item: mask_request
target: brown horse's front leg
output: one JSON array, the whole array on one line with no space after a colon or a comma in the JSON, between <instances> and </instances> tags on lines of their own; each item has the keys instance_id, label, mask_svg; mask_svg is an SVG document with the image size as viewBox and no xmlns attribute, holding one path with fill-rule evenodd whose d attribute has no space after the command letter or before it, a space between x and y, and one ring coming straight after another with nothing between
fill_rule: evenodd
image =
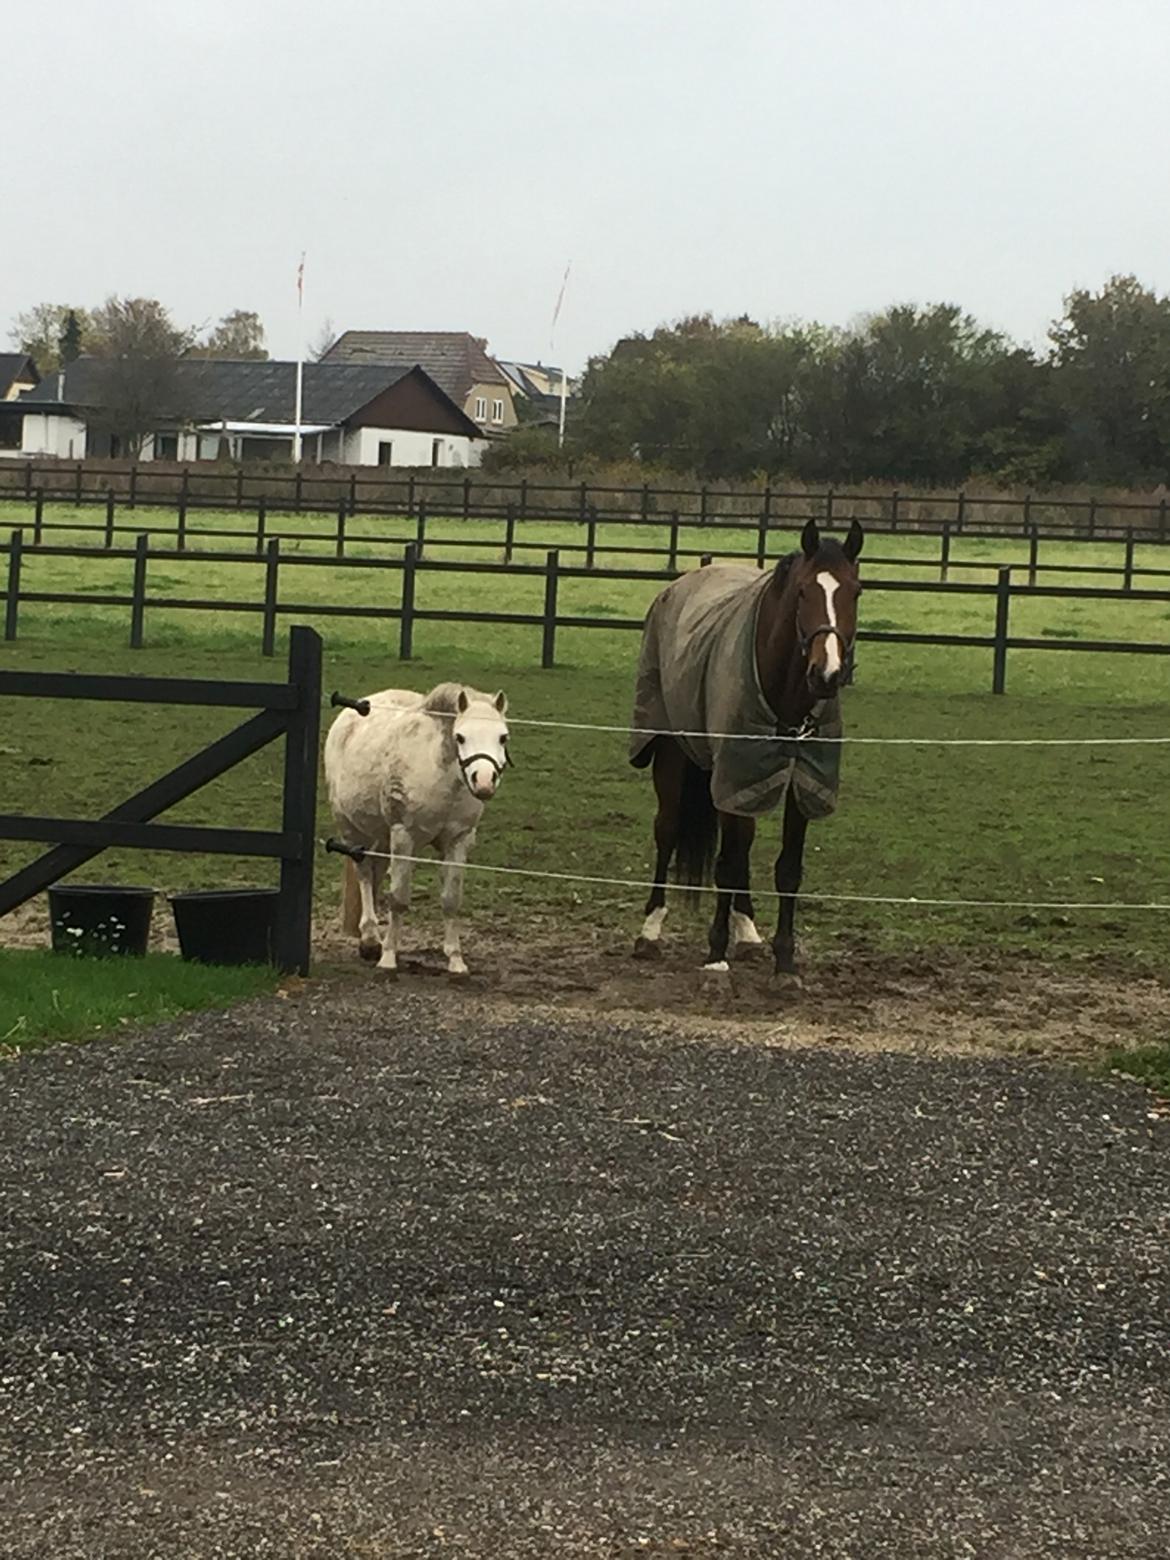
<instances>
[{"instance_id":1,"label":"brown horse's front leg","mask_svg":"<svg viewBox=\"0 0 1170 1560\"><path fill-rule=\"evenodd\" d=\"M773 943L776 974L796 974L794 924L796 896L801 884L807 820L797 805L790 785L786 799L783 828L782 849L775 866L775 886L780 895L777 931Z\"/></svg>"}]
</instances>

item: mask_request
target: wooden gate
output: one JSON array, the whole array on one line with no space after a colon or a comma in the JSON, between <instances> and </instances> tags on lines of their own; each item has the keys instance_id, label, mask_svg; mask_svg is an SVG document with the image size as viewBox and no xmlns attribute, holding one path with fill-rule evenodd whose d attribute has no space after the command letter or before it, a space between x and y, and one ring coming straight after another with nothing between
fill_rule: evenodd
<instances>
[{"instance_id":1,"label":"wooden gate","mask_svg":"<svg viewBox=\"0 0 1170 1560\"><path fill-rule=\"evenodd\" d=\"M321 702L321 639L314 630L301 626L291 629L288 678L284 683L0 671L0 696L259 709L258 713L98 818L87 820L0 814L0 839L48 842L54 847L0 884L0 916L8 913L109 847L275 858L280 860L280 886L273 950L274 962L284 971L306 973L309 967ZM272 831L155 823L151 820L283 735L285 742L281 830Z\"/></svg>"}]
</instances>

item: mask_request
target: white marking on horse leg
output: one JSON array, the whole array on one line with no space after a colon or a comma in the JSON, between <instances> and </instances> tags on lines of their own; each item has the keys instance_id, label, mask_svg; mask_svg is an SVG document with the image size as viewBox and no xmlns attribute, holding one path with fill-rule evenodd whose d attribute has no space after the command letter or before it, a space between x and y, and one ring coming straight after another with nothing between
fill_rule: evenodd
<instances>
[{"instance_id":1,"label":"white marking on horse leg","mask_svg":"<svg viewBox=\"0 0 1170 1560\"><path fill-rule=\"evenodd\" d=\"M462 903L465 864L470 846L466 838L454 842L446 852L441 869L441 903L444 914L444 952L448 961L448 973L454 977L469 973L461 951L461 927L460 914Z\"/></svg>"},{"instance_id":2,"label":"white marking on horse leg","mask_svg":"<svg viewBox=\"0 0 1170 1560\"><path fill-rule=\"evenodd\" d=\"M663 925L667 914L667 906L661 906L647 914L641 933L641 938L647 942L656 942L660 939Z\"/></svg>"},{"instance_id":3,"label":"white marking on horse leg","mask_svg":"<svg viewBox=\"0 0 1170 1560\"><path fill-rule=\"evenodd\" d=\"M360 900L359 946L363 948L373 948L381 942L376 905L375 880L377 863L369 857L355 864Z\"/></svg>"},{"instance_id":4,"label":"white marking on horse leg","mask_svg":"<svg viewBox=\"0 0 1170 1560\"><path fill-rule=\"evenodd\" d=\"M733 910L731 914L731 935L734 943L754 946L762 944L763 940L752 918L740 912Z\"/></svg>"},{"instance_id":5,"label":"white marking on horse leg","mask_svg":"<svg viewBox=\"0 0 1170 1560\"><path fill-rule=\"evenodd\" d=\"M832 573L826 570L818 571L816 579L824 592L826 603L826 621L831 628L836 629L837 620L834 597L840 583ZM839 674L841 670L840 642L837 633L825 635L825 659L824 674L826 678Z\"/></svg>"},{"instance_id":6,"label":"white marking on horse leg","mask_svg":"<svg viewBox=\"0 0 1170 1560\"><path fill-rule=\"evenodd\" d=\"M706 963L703 967L704 973L729 973L730 966L726 960L722 960Z\"/></svg>"}]
</instances>

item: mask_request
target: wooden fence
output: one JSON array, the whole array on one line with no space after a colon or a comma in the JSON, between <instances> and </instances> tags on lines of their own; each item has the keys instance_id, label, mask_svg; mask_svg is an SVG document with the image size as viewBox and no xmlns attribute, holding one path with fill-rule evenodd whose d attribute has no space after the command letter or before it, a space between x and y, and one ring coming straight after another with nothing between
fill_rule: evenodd
<instances>
[{"instance_id":1,"label":"wooden fence","mask_svg":"<svg viewBox=\"0 0 1170 1560\"><path fill-rule=\"evenodd\" d=\"M335 557L302 552L282 553L279 537L267 537L261 554L239 551L150 553L149 536L141 535L133 548L95 549L44 544L26 547L22 531L15 531L0 555L7 554L4 639L16 640L23 603L127 609L130 647L144 646L147 611L156 609L259 616L263 654L273 655L280 618L355 618L398 622L400 659L412 657L416 624L446 622L518 625L540 629L542 666L555 665L557 633L560 629L641 630L642 618L563 614L558 603L561 583L566 580L666 583L677 576L677 569L619 569L562 563L559 549L548 550L542 564L436 559L416 541L405 545L400 557ZM1012 568L1000 567L995 584L881 578L865 574L866 595L885 592L995 598L995 629L984 635L862 630L859 641L989 649L992 653L992 690L1004 693L1008 651L1031 650L1156 655L1170 654L1170 643L1014 637L1010 632L1011 602L1024 598L1170 603L1170 589L1139 589L1131 578L1123 588L1016 583ZM426 574L527 578L543 582L543 607L540 613L431 609L418 605L418 578ZM246 572L263 571L263 600L150 596L148 567L152 556L168 564L231 563ZM374 580L401 575L398 604L327 604L281 600L280 575L321 568L365 572ZM72 560L123 559L133 564L130 593L102 591L30 591L24 585L23 566L28 555Z\"/></svg>"},{"instance_id":2,"label":"wooden fence","mask_svg":"<svg viewBox=\"0 0 1170 1560\"><path fill-rule=\"evenodd\" d=\"M263 501L269 510L417 515L421 504L432 514L465 518L504 518L511 508L518 519L588 519L660 523L672 515L703 527L724 521L790 527L813 517L829 525L847 524L855 516L874 532L937 532L945 522L960 534L1019 536L1037 530L1083 539L1117 539L1130 530L1140 540L1170 540L1170 516L1165 496L1145 500L1090 496L1084 500L1028 492L1014 497L969 493L854 493L832 489L811 492L769 485L738 489L715 484L696 488L496 480L489 475L408 472L395 477L387 469L290 467L286 471L252 470L209 463L184 466L158 462L124 465L85 462L0 460L0 497L94 505L105 503L108 494L131 508L174 506L184 513L194 509L242 510Z\"/></svg>"},{"instance_id":3,"label":"wooden fence","mask_svg":"<svg viewBox=\"0 0 1170 1560\"><path fill-rule=\"evenodd\" d=\"M309 966L321 701L321 640L313 629L301 626L291 629L288 679L286 683L213 681L0 670L0 696L259 709L255 715L95 820L0 814L0 839L53 843L53 848L0 884L0 916L8 913L109 847L274 858L280 861L280 885L273 948L274 962L283 969L307 974ZM155 823L151 820L283 735L285 742L281 830L271 831ZM7 620L15 622L10 604Z\"/></svg>"}]
</instances>

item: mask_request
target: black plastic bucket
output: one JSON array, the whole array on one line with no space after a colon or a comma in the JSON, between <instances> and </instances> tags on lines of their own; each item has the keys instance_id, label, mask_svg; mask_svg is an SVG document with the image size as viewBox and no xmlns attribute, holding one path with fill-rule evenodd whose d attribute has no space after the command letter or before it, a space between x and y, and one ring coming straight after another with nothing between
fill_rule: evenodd
<instances>
[{"instance_id":1,"label":"black plastic bucket","mask_svg":"<svg viewBox=\"0 0 1170 1560\"><path fill-rule=\"evenodd\" d=\"M54 951L89 957L116 955L144 956L147 950L155 891L149 888L106 885L56 885L48 889L52 945Z\"/></svg>"},{"instance_id":2,"label":"black plastic bucket","mask_svg":"<svg viewBox=\"0 0 1170 1560\"><path fill-rule=\"evenodd\" d=\"M242 889L181 892L170 898L183 959L209 964L234 965L271 963L273 935L279 894L277 889Z\"/></svg>"}]
</instances>

